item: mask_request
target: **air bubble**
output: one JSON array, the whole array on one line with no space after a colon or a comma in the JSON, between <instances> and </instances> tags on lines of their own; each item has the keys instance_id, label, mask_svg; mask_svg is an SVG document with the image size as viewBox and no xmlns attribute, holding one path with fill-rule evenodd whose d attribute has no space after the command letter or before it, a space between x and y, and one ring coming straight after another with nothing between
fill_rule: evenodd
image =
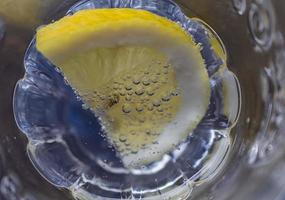
<instances>
[{"instance_id":1,"label":"air bubble","mask_svg":"<svg viewBox=\"0 0 285 200\"><path fill-rule=\"evenodd\" d=\"M148 98L144 98L144 102L147 102L151 99Z\"/></svg>"},{"instance_id":2,"label":"air bubble","mask_svg":"<svg viewBox=\"0 0 285 200\"><path fill-rule=\"evenodd\" d=\"M125 99L127 101L131 101L131 96L126 96Z\"/></svg>"},{"instance_id":3,"label":"air bubble","mask_svg":"<svg viewBox=\"0 0 285 200\"><path fill-rule=\"evenodd\" d=\"M125 89L129 91L130 90L132 90L132 86L131 85L127 85L126 87L125 85Z\"/></svg>"},{"instance_id":4,"label":"air bubble","mask_svg":"<svg viewBox=\"0 0 285 200\"><path fill-rule=\"evenodd\" d=\"M160 107L156 110L159 112L163 112L165 110L161 107Z\"/></svg>"},{"instance_id":5,"label":"air bubble","mask_svg":"<svg viewBox=\"0 0 285 200\"><path fill-rule=\"evenodd\" d=\"M114 85L113 88L114 90L118 90L120 87L118 85Z\"/></svg>"},{"instance_id":6,"label":"air bubble","mask_svg":"<svg viewBox=\"0 0 285 200\"><path fill-rule=\"evenodd\" d=\"M159 144L159 142L155 140L155 141L152 142L152 144Z\"/></svg>"},{"instance_id":7,"label":"air bubble","mask_svg":"<svg viewBox=\"0 0 285 200\"><path fill-rule=\"evenodd\" d=\"M141 123L145 123L145 119L146 118L142 117L140 118L139 119L140 124Z\"/></svg>"},{"instance_id":8,"label":"air bubble","mask_svg":"<svg viewBox=\"0 0 285 200\"><path fill-rule=\"evenodd\" d=\"M137 78L133 80L133 83L137 85L140 84L140 79Z\"/></svg>"},{"instance_id":9,"label":"air bubble","mask_svg":"<svg viewBox=\"0 0 285 200\"><path fill-rule=\"evenodd\" d=\"M120 96L125 96L126 93L123 91L121 91L119 92Z\"/></svg>"},{"instance_id":10,"label":"air bubble","mask_svg":"<svg viewBox=\"0 0 285 200\"><path fill-rule=\"evenodd\" d=\"M138 112L142 112L144 109L145 108L141 105L138 105L136 108L137 113Z\"/></svg>"},{"instance_id":11,"label":"air bubble","mask_svg":"<svg viewBox=\"0 0 285 200\"><path fill-rule=\"evenodd\" d=\"M148 104L147 107L148 110L151 111L153 110L153 104Z\"/></svg>"},{"instance_id":12,"label":"air bubble","mask_svg":"<svg viewBox=\"0 0 285 200\"><path fill-rule=\"evenodd\" d=\"M156 76L152 76L151 79L152 83L157 83L158 81L158 77Z\"/></svg>"},{"instance_id":13,"label":"air bubble","mask_svg":"<svg viewBox=\"0 0 285 200\"><path fill-rule=\"evenodd\" d=\"M145 78L142 80L143 85L147 86L151 84L150 83L149 79Z\"/></svg>"},{"instance_id":14,"label":"air bubble","mask_svg":"<svg viewBox=\"0 0 285 200\"><path fill-rule=\"evenodd\" d=\"M146 91L147 95L149 96L153 96L154 94L154 92L152 88L148 88Z\"/></svg>"},{"instance_id":15,"label":"air bubble","mask_svg":"<svg viewBox=\"0 0 285 200\"><path fill-rule=\"evenodd\" d=\"M127 140L128 139L124 136L122 134L119 138L119 141L122 142L126 142Z\"/></svg>"},{"instance_id":16,"label":"air bubble","mask_svg":"<svg viewBox=\"0 0 285 200\"><path fill-rule=\"evenodd\" d=\"M132 94L133 96L133 91L128 91L127 94L131 96Z\"/></svg>"},{"instance_id":17,"label":"air bubble","mask_svg":"<svg viewBox=\"0 0 285 200\"><path fill-rule=\"evenodd\" d=\"M148 135L151 135L151 131L150 130L146 130L146 132L144 132Z\"/></svg>"},{"instance_id":18,"label":"air bubble","mask_svg":"<svg viewBox=\"0 0 285 200\"><path fill-rule=\"evenodd\" d=\"M178 96L179 95L179 91L177 90L173 91L171 93L172 96Z\"/></svg>"},{"instance_id":19,"label":"air bubble","mask_svg":"<svg viewBox=\"0 0 285 200\"><path fill-rule=\"evenodd\" d=\"M130 105L128 104L124 104L122 108L122 111L125 113L130 113L131 111L132 110Z\"/></svg>"},{"instance_id":20,"label":"air bubble","mask_svg":"<svg viewBox=\"0 0 285 200\"><path fill-rule=\"evenodd\" d=\"M101 100L105 100L107 98L103 95L99 95L99 97Z\"/></svg>"},{"instance_id":21,"label":"air bubble","mask_svg":"<svg viewBox=\"0 0 285 200\"><path fill-rule=\"evenodd\" d=\"M159 100L154 100L153 102L153 106L158 107L161 105L161 101Z\"/></svg>"},{"instance_id":22,"label":"air bubble","mask_svg":"<svg viewBox=\"0 0 285 200\"><path fill-rule=\"evenodd\" d=\"M89 109L89 106L88 105L84 103L83 105L82 103L82 108L85 110Z\"/></svg>"},{"instance_id":23,"label":"air bubble","mask_svg":"<svg viewBox=\"0 0 285 200\"><path fill-rule=\"evenodd\" d=\"M139 152L135 150L132 150L131 153L133 154L137 154Z\"/></svg>"},{"instance_id":24,"label":"air bubble","mask_svg":"<svg viewBox=\"0 0 285 200\"><path fill-rule=\"evenodd\" d=\"M136 133L137 132L133 131L132 130L131 135L136 135Z\"/></svg>"},{"instance_id":25,"label":"air bubble","mask_svg":"<svg viewBox=\"0 0 285 200\"><path fill-rule=\"evenodd\" d=\"M135 92L136 95L143 95L144 93L144 89L140 87L141 88L137 88Z\"/></svg>"},{"instance_id":26,"label":"air bubble","mask_svg":"<svg viewBox=\"0 0 285 200\"><path fill-rule=\"evenodd\" d=\"M170 100L171 99L170 95L164 95L166 96L162 97L162 101L165 101L166 102Z\"/></svg>"},{"instance_id":27,"label":"air bubble","mask_svg":"<svg viewBox=\"0 0 285 200\"><path fill-rule=\"evenodd\" d=\"M108 96L108 102L109 100L108 104L110 107L118 103L120 98L119 99L119 95L117 92L112 95Z\"/></svg>"}]
</instances>

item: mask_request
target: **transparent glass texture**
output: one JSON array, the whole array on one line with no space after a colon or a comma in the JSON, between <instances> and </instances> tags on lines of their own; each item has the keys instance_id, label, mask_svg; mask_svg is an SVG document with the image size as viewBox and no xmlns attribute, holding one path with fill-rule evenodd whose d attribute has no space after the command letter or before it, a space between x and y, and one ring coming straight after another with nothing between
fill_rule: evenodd
<instances>
[{"instance_id":1,"label":"transparent glass texture","mask_svg":"<svg viewBox=\"0 0 285 200\"><path fill-rule=\"evenodd\" d=\"M227 66L237 75L241 86L242 106L241 113L238 123L231 133L234 139L233 147L228 158L221 171L211 180L195 186L189 199L284 199L285 170L284 161L284 100L285 95L284 86L284 72L285 58L284 41L285 25L283 21L284 16L283 11L285 7L284 2L258 0L248 1L244 0L224 1L195 0L191 1L181 0L174 2L182 7L184 13L189 17L197 17L209 24L218 34L224 43L228 54ZM26 153L27 138L19 132L13 117L12 104L12 98L14 87L17 81L22 78L24 71L23 66L24 54L34 34L35 27L49 22L54 19L62 17L76 1L51 1L47 3L43 1L34 1L31 5L36 5L39 10L36 15L38 21L29 21L25 24L19 22L2 14L0 22L1 58L0 72L1 78L0 113L1 119L1 142L0 173L1 177L0 188L0 198L5 199L72 199L73 197L66 191L55 187L46 180L42 178L36 170L37 166L32 166ZM46 105L47 109L54 107L51 102L58 104L50 99L44 99L50 103L37 101L33 102ZM64 153L64 148L58 147L52 154ZM57 185L69 184L56 178ZM48 77L38 74L41 80L46 79L48 82ZM23 13L30 13L29 9L23 7ZM40 121L39 116L31 116L36 120ZM65 98L73 94L71 89ZM142 5L137 1L131 1L135 4ZM18 2L13 2L16 8ZM74 174L81 173L74 170ZM50 116L49 120L56 119ZM49 124L56 123L50 120ZM73 176L67 176L72 180ZM65 175L63 170L61 175ZM99 3L103 1L95 1Z\"/></svg>"}]
</instances>

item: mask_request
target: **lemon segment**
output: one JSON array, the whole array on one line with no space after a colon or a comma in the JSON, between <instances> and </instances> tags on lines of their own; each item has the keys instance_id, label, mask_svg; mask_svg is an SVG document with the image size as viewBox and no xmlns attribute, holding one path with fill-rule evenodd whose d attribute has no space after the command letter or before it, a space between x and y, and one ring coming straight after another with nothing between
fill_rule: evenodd
<instances>
[{"instance_id":1,"label":"lemon segment","mask_svg":"<svg viewBox=\"0 0 285 200\"><path fill-rule=\"evenodd\" d=\"M177 24L169 20L144 10L128 9L98 9L80 11L71 16L67 16L54 23L39 29L36 36L37 48L40 52L61 70L69 83L80 96L86 105L91 108L100 120L110 141L118 151L126 167L135 168L161 159L164 154L172 150L180 143L183 142L200 121L206 112L209 103L210 91L208 74L198 48L186 32Z\"/></svg>"}]
</instances>

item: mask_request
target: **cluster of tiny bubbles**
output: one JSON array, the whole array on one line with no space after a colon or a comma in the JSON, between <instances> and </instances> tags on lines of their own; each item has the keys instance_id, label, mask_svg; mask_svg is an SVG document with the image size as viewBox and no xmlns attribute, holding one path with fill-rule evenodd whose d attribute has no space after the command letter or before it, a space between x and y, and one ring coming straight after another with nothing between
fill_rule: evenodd
<instances>
[{"instance_id":1,"label":"cluster of tiny bubbles","mask_svg":"<svg viewBox=\"0 0 285 200\"><path fill-rule=\"evenodd\" d=\"M172 107L171 99L177 98L180 92L174 86L170 91L167 87L164 93L161 92L165 86L174 74L174 68L169 64L153 60L151 64L143 68L143 70L138 70L129 75L123 74L115 78L113 82L97 91L93 91L92 99L89 100L95 102L97 107L103 106L105 110L110 109L116 110L118 106L123 115L121 115L121 120L128 128L123 129L123 133L118 132L116 138L109 134L113 144L119 149L121 156L130 153L134 154L138 152L134 148L140 149L142 148L146 148L146 143L149 142L156 143L155 138L150 136L158 136L160 131L147 132L141 128L142 124L148 119L148 124L152 124L152 126L158 126L159 123L165 122L169 122L173 115L171 111ZM131 145L132 142L138 134L142 137L143 133L145 135L143 141L135 147ZM110 125L112 123L110 120L114 121L111 115L108 120ZM81 95L85 100L88 95L84 96L85 95ZM140 116L136 114L141 113ZM154 127L150 127L152 130Z\"/></svg>"},{"instance_id":2,"label":"cluster of tiny bubbles","mask_svg":"<svg viewBox=\"0 0 285 200\"><path fill-rule=\"evenodd\" d=\"M144 66L144 70L116 77L113 83L92 93L92 98L83 103L82 97L64 79L63 74L42 55L37 51L34 39L27 51L24 61L26 73L25 77L17 83L14 96L14 114L19 127L29 140L28 149L29 156L37 169L45 178L58 187L69 189L75 198L88 200L97 199L125 199L132 198L167 199L175 199L190 195L196 180L205 180L217 173L224 162L230 148L230 141L229 132L237 119L239 109L227 109L239 104L239 88L237 79L225 66L226 62L212 47L211 41L216 39L225 53L223 45L219 38L205 23L187 18L176 4L169 0L160 1L152 0L147 1L141 0L136 1L116 0L85 0L76 4L67 13L72 14L80 10L94 8L126 7L147 10L170 19L180 24L193 38L195 42L201 46L201 54L204 59L210 79L211 93L210 103L206 114L194 131L180 144L171 152L165 154L160 160L132 169L125 167L121 159L122 155L131 155L136 156L138 150L144 148L151 143L159 143L158 138L161 130L152 128L167 123L173 119L173 103L182 96L178 85L173 87L171 91L161 89L171 81L171 76L175 73L174 66L155 59L150 66ZM120 131L116 134L112 135L110 124L114 121L112 112L125 117L119 118L129 134ZM93 110L89 109L88 105L97 105L99 110L109 109L106 116L96 115ZM146 120L151 121L153 125L149 128L142 130L141 126ZM232 88L230 95L222 91ZM44 74L50 79L46 80L38 74ZM159 153L155 149L154 154Z\"/></svg>"}]
</instances>

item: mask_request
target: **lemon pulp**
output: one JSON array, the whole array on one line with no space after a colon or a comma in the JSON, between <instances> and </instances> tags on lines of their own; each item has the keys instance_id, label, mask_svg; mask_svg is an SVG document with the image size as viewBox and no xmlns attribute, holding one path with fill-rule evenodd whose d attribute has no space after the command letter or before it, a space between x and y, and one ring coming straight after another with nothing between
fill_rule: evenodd
<instances>
[{"instance_id":1,"label":"lemon pulp","mask_svg":"<svg viewBox=\"0 0 285 200\"><path fill-rule=\"evenodd\" d=\"M69 83L81 97L85 104L92 109L101 121L104 130L110 141L117 149L126 167L137 167L161 159L164 154L170 151L185 139L196 126L205 114L209 101L210 92L208 76L198 47L194 44L191 38L180 26L164 18L143 10L127 9L98 9L81 11L71 16L67 16L56 22L37 30L37 49L61 70Z\"/></svg>"}]
</instances>

